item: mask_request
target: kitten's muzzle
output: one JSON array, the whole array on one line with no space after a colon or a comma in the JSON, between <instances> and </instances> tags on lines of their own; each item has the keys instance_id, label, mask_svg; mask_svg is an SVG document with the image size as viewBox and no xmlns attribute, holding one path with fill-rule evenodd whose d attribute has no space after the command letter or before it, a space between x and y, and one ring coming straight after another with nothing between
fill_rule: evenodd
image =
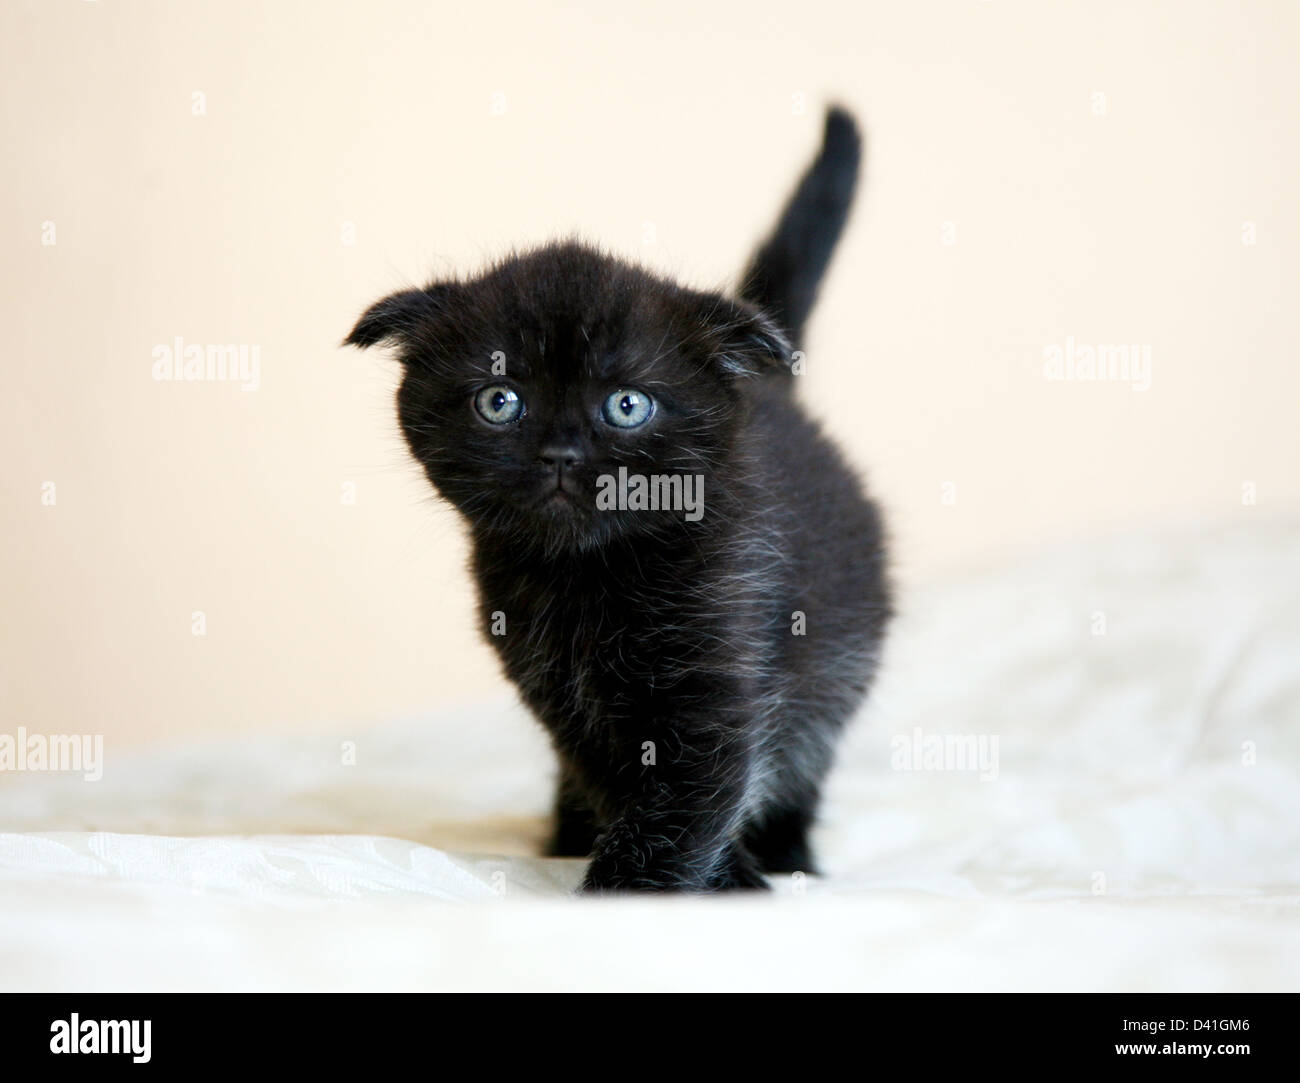
<instances>
[{"instance_id":1,"label":"kitten's muzzle","mask_svg":"<svg viewBox=\"0 0 1300 1083\"><path fill-rule=\"evenodd\" d=\"M569 445L554 444L543 447L538 454L536 462L545 475L543 500L548 502L557 498L573 498L581 495L582 487L576 475L576 470L584 461L579 449Z\"/></svg>"},{"instance_id":2,"label":"kitten's muzzle","mask_svg":"<svg viewBox=\"0 0 1300 1083\"><path fill-rule=\"evenodd\" d=\"M552 468L556 468L561 471L573 469L582 462L582 457L578 449L570 445L548 445L540 450L538 454L538 462Z\"/></svg>"}]
</instances>

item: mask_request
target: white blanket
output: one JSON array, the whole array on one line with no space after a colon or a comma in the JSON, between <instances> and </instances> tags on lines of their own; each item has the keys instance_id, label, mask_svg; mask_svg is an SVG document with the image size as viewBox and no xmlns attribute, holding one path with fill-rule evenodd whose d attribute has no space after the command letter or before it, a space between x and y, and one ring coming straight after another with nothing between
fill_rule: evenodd
<instances>
[{"instance_id":1,"label":"white blanket","mask_svg":"<svg viewBox=\"0 0 1300 1083\"><path fill-rule=\"evenodd\" d=\"M1300 526L1278 525L1110 538L904 597L877 693L842 749L818 835L826 878L777 877L771 897L576 899L583 863L534 857L544 831L552 762L537 725L507 701L354 733L271 738L119 754L108 744L102 781L50 773L0 774L0 988L11 990L222 989L893 989L1274 990L1300 987ZM968 771L953 756L982 750L986 759Z\"/></svg>"}]
</instances>

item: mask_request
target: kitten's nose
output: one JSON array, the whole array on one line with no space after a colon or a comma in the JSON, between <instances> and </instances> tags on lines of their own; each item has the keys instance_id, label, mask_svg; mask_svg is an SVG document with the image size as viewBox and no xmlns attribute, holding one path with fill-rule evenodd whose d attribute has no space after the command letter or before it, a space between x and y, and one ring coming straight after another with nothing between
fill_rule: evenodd
<instances>
[{"instance_id":1,"label":"kitten's nose","mask_svg":"<svg viewBox=\"0 0 1300 1083\"><path fill-rule=\"evenodd\" d=\"M553 444L542 448L538 455L538 461L550 467L558 467L562 469L570 469L581 462L581 456L577 448L571 445L561 445Z\"/></svg>"}]
</instances>

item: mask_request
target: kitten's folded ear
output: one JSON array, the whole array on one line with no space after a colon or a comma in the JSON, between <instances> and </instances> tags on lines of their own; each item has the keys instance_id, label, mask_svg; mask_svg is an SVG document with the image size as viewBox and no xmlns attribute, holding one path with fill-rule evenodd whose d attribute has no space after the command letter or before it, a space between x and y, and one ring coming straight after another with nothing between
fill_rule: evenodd
<instances>
[{"instance_id":1,"label":"kitten's folded ear","mask_svg":"<svg viewBox=\"0 0 1300 1083\"><path fill-rule=\"evenodd\" d=\"M777 374L790 375L793 361L793 347L788 337L770 317L758 308L745 302L714 298L711 302L708 317L711 339L715 346L716 364L729 375L749 378Z\"/></svg>"},{"instance_id":2,"label":"kitten's folded ear","mask_svg":"<svg viewBox=\"0 0 1300 1083\"><path fill-rule=\"evenodd\" d=\"M417 341L445 311L454 287L446 285L435 285L420 289L414 289L397 292L377 302L364 313L343 343L365 348L384 342L391 342L407 345Z\"/></svg>"}]
</instances>

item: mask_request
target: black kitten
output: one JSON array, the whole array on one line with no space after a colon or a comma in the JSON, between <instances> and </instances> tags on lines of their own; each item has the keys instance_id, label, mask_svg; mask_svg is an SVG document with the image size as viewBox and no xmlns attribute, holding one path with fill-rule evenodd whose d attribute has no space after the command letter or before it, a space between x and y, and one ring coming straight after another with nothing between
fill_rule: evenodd
<instances>
[{"instance_id":1,"label":"black kitten","mask_svg":"<svg viewBox=\"0 0 1300 1083\"><path fill-rule=\"evenodd\" d=\"M803 356L794 351L852 198L861 144L850 116L831 110L822 149L746 273L739 300L688 289L576 243L552 245L508 259L478 277L395 294L366 311L346 342L364 347L391 341L406 369L397 404L405 438L435 487L468 520L485 632L524 699L550 732L560 763L552 855L592 855L583 890L713 890L766 887L762 872L815 871L808 837L837 735L867 691L889 610L881 522L850 470L793 399Z\"/></svg>"}]
</instances>

